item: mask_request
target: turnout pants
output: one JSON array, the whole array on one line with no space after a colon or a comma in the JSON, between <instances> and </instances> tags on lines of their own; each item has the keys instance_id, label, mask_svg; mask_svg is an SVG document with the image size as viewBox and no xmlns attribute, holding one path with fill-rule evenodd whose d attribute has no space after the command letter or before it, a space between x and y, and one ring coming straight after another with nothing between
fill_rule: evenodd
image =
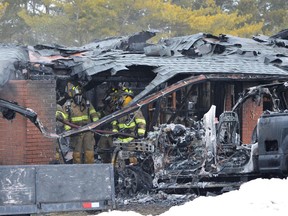
<instances>
[{"instance_id":1,"label":"turnout pants","mask_svg":"<svg viewBox=\"0 0 288 216\"><path fill-rule=\"evenodd\" d=\"M73 163L81 163L83 162L88 164L93 163L94 163L94 147L95 143L94 134L91 132L83 132L85 133L81 133L74 136L71 136L70 140L71 146L73 149ZM84 153L84 158L82 158L82 153Z\"/></svg>"}]
</instances>

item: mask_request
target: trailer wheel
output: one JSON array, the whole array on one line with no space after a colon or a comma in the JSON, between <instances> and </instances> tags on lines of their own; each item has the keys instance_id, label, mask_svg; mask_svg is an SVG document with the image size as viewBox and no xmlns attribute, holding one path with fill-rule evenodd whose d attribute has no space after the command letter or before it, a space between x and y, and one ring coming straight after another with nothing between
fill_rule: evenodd
<instances>
[{"instance_id":1,"label":"trailer wheel","mask_svg":"<svg viewBox=\"0 0 288 216\"><path fill-rule=\"evenodd\" d=\"M125 193L130 196L132 196L136 194L139 188L139 177L137 173L131 169L127 168L126 171L124 181Z\"/></svg>"},{"instance_id":2,"label":"trailer wheel","mask_svg":"<svg viewBox=\"0 0 288 216\"><path fill-rule=\"evenodd\" d=\"M140 187L139 175L129 167L126 167L123 171L117 170L115 176L116 181L115 186L117 195L127 197L127 196L130 197L134 195L139 191Z\"/></svg>"}]
</instances>

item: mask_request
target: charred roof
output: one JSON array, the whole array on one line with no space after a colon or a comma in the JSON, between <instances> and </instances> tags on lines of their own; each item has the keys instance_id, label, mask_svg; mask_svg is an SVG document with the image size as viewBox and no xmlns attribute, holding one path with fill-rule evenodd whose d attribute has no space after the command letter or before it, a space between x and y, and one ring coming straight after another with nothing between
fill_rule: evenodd
<instances>
[{"instance_id":1,"label":"charred roof","mask_svg":"<svg viewBox=\"0 0 288 216\"><path fill-rule=\"evenodd\" d=\"M81 47L66 47L58 45L37 45L32 47L14 46L5 47L0 49L1 73L5 77L0 84L4 85L11 73L19 72L19 68L27 67L28 77L32 79L39 76L52 76L61 79L75 79L80 80L85 86L91 86L91 82L96 85L104 81L116 81L128 79L132 81L146 80L147 84L146 88L135 98L139 99L151 92L155 87L180 75L187 76L203 74L218 74L230 76L235 74L242 75L248 79L254 76L261 79L261 77L270 77L273 79L284 79L288 78L288 49L287 30L283 30L277 34L270 37L262 35L255 36L251 39L247 38L242 38L223 34L218 36L202 33L191 35L166 39L153 44L147 41L157 33L152 31L144 31L131 36L116 37L103 40L94 41ZM15 66L7 71L3 65L6 64ZM10 58L6 59L9 52Z\"/></svg>"}]
</instances>

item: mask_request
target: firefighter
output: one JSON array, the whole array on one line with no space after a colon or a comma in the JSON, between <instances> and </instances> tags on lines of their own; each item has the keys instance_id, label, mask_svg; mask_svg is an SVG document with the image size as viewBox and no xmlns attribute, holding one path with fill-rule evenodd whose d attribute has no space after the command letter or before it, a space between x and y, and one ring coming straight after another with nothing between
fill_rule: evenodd
<instances>
[{"instance_id":1,"label":"firefighter","mask_svg":"<svg viewBox=\"0 0 288 216\"><path fill-rule=\"evenodd\" d=\"M70 98L68 99L64 105L64 120L68 121L73 124L79 126L83 126L93 121L94 122L98 120L100 116L98 112L97 113L90 101L84 98L83 97L83 93L81 87L78 85L73 85L69 82L66 89ZM83 162L89 164L94 162L94 149L95 141L93 132L87 131L89 132L85 132L78 134L70 136L70 144L73 149L73 163L78 164ZM71 129L71 126L66 124L64 127L66 131ZM84 158L82 158L82 153L84 153Z\"/></svg>"},{"instance_id":2,"label":"firefighter","mask_svg":"<svg viewBox=\"0 0 288 216\"><path fill-rule=\"evenodd\" d=\"M123 136L118 136L117 140L123 143L128 143L134 140L136 138L134 137L140 138L144 137L146 130L146 121L141 111L142 110L138 110L136 111L118 119L113 121L112 124L113 129L112 131L116 133L120 132L123 133L129 134L133 135L131 137ZM118 95L119 95L117 103L115 104L117 108L122 108L126 106L132 101L133 97L133 93L129 88L123 87Z\"/></svg>"},{"instance_id":3,"label":"firefighter","mask_svg":"<svg viewBox=\"0 0 288 216\"><path fill-rule=\"evenodd\" d=\"M68 163L72 163L73 157L72 158L73 152L69 144L69 137L62 137L57 140L58 144L56 147L56 156L55 158L61 162ZM65 124L62 122L65 121L66 116L63 110L63 107L59 104L57 104L56 119L57 120L56 125L56 133L59 134L66 130L64 128ZM61 153L61 158L60 156Z\"/></svg>"},{"instance_id":4,"label":"firefighter","mask_svg":"<svg viewBox=\"0 0 288 216\"><path fill-rule=\"evenodd\" d=\"M60 120L56 122L56 133L58 134L62 132L63 132L64 128L63 122L62 124L61 122L62 119L63 121L65 117L64 111L63 113L62 105L61 107L58 103L57 105L56 116L56 120ZM55 157L56 161L60 161L60 150L58 145L56 145L56 153ZM59 140L58 141L59 143Z\"/></svg>"},{"instance_id":5,"label":"firefighter","mask_svg":"<svg viewBox=\"0 0 288 216\"><path fill-rule=\"evenodd\" d=\"M106 163L111 163L112 157L113 137L108 135L102 135L99 140L97 144L98 153L101 159L101 162ZM101 117L107 116L117 110L115 106L118 92L118 87L113 87L109 89L108 90L104 99L103 100L103 105L104 103L103 109L101 112ZM105 125L104 125L103 129L109 131L113 130L112 129L112 124L110 123Z\"/></svg>"}]
</instances>

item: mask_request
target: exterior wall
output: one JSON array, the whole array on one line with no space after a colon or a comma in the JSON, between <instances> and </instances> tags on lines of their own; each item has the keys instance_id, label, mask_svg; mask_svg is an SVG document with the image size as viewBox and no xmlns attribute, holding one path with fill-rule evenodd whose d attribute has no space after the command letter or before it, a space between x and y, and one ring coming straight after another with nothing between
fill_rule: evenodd
<instances>
[{"instance_id":1,"label":"exterior wall","mask_svg":"<svg viewBox=\"0 0 288 216\"><path fill-rule=\"evenodd\" d=\"M227 84L226 86L225 84L225 89L226 93L225 98L226 98L225 105L225 111L230 111L232 108L232 94L233 94L232 90L233 86L229 84Z\"/></svg>"},{"instance_id":2,"label":"exterior wall","mask_svg":"<svg viewBox=\"0 0 288 216\"><path fill-rule=\"evenodd\" d=\"M241 140L243 144L249 144L251 141L253 131L257 123L258 119L263 112L263 103L261 102L259 107L250 97L243 105L242 108L242 114L241 112L242 118L242 125L240 125L242 133L241 136ZM226 90L225 110L227 111L231 110L233 106L232 103L232 96L233 94L235 98L238 95L234 95L233 86L229 84L225 86ZM244 89L255 85L259 85L256 83L247 83L243 85Z\"/></svg>"},{"instance_id":3,"label":"exterior wall","mask_svg":"<svg viewBox=\"0 0 288 216\"><path fill-rule=\"evenodd\" d=\"M248 99L243 107L242 112L242 141L244 144L248 144L251 143L252 134L255 127L259 118L263 112L263 103L260 104L260 106L256 105L256 103L251 100L253 99Z\"/></svg>"},{"instance_id":4,"label":"exterior wall","mask_svg":"<svg viewBox=\"0 0 288 216\"><path fill-rule=\"evenodd\" d=\"M44 137L35 125L28 119L17 113L15 118L11 121L4 119L0 119L0 165L32 164L46 164L53 160L55 155L56 140L51 139ZM49 80L10 80L0 92L0 98L1 98L11 101L16 101L19 105L33 109L38 114L38 118L40 119L47 130L54 132L55 130L56 93L55 92L56 82Z\"/></svg>"},{"instance_id":5,"label":"exterior wall","mask_svg":"<svg viewBox=\"0 0 288 216\"><path fill-rule=\"evenodd\" d=\"M263 112L263 103L261 99L261 103L259 105L250 98L244 103L244 104L242 107L242 136L241 134L242 139L241 139L243 144L247 144L251 143L252 134L254 129L257 124L258 119L261 115ZM248 84L244 84L243 87L244 89L255 85L258 85L258 83L246 83Z\"/></svg>"}]
</instances>

